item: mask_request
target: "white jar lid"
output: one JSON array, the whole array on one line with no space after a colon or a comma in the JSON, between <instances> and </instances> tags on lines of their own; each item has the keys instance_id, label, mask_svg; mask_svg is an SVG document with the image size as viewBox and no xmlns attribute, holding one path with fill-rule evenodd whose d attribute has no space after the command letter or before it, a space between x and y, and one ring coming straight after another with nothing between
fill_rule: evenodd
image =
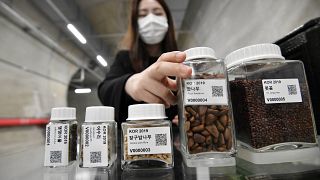
<instances>
[{"instance_id":1,"label":"white jar lid","mask_svg":"<svg viewBox=\"0 0 320 180\"><path fill-rule=\"evenodd\" d=\"M51 116L50 120L52 121L67 120L75 120L76 118L76 108L70 107L55 107L57 108L52 108L51 112Z\"/></svg>"},{"instance_id":2,"label":"white jar lid","mask_svg":"<svg viewBox=\"0 0 320 180\"><path fill-rule=\"evenodd\" d=\"M259 44L245 47L237 50L233 52L226 56L225 61L226 67L229 68L235 65L250 61L262 59L280 59L284 60L286 59L282 56L281 51L279 46L274 44L267 43L265 44Z\"/></svg>"},{"instance_id":3,"label":"white jar lid","mask_svg":"<svg viewBox=\"0 0 320 180\"><path fill-rule=\"evenodd\" d=\"M194 59L204 58L217 59L215 53L215 52L212 48L206 47L194 47L196 48L191 48L184 51L186 53L186 57L185 61L188 61Z\"/></svg>"},{"instance_id":4,"label":"white jar lid","mask_svg":"<svg viewBox=\"0 0 320 180\"><path fill-rule=\"evenodd\" d=\"M92 107L87 107L86 110L85 118L85 122L101 122L114 121L114 107L104 106L90 106Z\"/></svg>"},{"instance_id":5,"label":"white jar lid","mask_svg":"<svg viewBox=\"0 0 320 180\"><path fill-rule=\"evenodd\" d=\"M165 119L167 118L165 114L165 106L162 104L137 104L133 105L130 105L128 108L128 116L127 120L150 120L161 119Z\"/></svg>"}]
</instances>

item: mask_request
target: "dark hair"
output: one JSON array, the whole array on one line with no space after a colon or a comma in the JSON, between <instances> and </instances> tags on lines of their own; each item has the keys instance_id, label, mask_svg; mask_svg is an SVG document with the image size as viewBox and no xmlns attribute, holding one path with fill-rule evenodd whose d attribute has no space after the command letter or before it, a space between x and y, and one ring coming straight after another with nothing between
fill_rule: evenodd
<instances>
[{"instance_id":1,"label":"dark hair","mask_svg":"<svg viewBox=\"0 0 320 180\"><path fill-rule=\"evenodd\" d=\"M142 61L145 61L149 59L149 55L146 49L146 45L141 39L139 35L138 27L138 23L137 23L139 15L139 5L141 1L142 0L132 0L131 8L131 12L129 17L129 21L128 30L123 40L123 45L127 48L129 49L130 56L131 62L135 71L137 72L141 72L142 71L144 67L143 66L144 62ZM175 39L174 26L172 17L169 9L164 0L157 0L157 1L163 8L166 14L168 21L168 30L162 42L161 43L162 52L166 52L173 51L177 50L177 44Z\"/></svg>"}]
</instances>

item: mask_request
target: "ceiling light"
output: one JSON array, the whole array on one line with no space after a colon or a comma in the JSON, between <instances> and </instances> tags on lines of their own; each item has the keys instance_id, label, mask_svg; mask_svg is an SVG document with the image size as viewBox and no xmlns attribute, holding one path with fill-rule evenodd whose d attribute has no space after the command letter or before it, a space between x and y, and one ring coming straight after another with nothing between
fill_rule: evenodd
<instances>
[{"instance_id":1,"label":"ceiling light","mask_svg":"<svg viewBox=\"0 0 320 180\"><path fill-rule=\"evenodd\" d=\"M80 89L75 89L75 93L79 94L80 93L90 93L91 91L91 89L89 88L78 88Z\"/></svg>"},{"instance_id":2,"label":"ceiling light","mask_svg":"<svg viewBox=\"0 0 320 180\"><path fill-rule=\"evenodd\" d=\"M107 62L106 61L101 55L97 55L96 58L101 65L105 67L107 66Z\"/></svg>"},{"instance_id":3,"label":"ceiling light","mask_svg":"<svg viewBox=\"0 0 320 180\"><path fill-rule=\"evenodd\" d=\"M72 24L68 24L67 27L72 34L83 44L87 44L85 43L87 42L85 38Z\"/></svg>"}]
</instances>

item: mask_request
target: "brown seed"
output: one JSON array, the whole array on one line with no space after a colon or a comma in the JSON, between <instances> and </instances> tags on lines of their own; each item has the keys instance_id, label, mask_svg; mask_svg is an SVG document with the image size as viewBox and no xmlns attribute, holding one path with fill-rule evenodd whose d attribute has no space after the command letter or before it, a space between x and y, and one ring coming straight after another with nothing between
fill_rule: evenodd
<instances>
[{"instance_id":1,"label":"brown seed","mask_svg":"<svg viewBox=\"0 0 320 180\"><path fill-rule=\"evenodd\" d=\"M222 105L218 108L221 110L228 110L229 109L228 106L224 105Z\"/></svg>"},{"instance_id":2,"label":"brown seed","mask_svg":"<svg viewBox=\"0 0 320 180\"><path fill-rule=\"evenodd\" d=\"M199 143L204 143L205 141L205 137L197 133L195 133L193 137L194 137L194 140L195 142L201 144Z\"/></svg>"},{"instance_id":3,"label":"brown seed","mask_svg":"<svg viewBox=\"0 0 320 180\"><path fill-rule=\"evenodd\" d=\"M187 131L187 135L188 137L192 137L193 136L193 132L191 131Z\"/></svg>"},{"instance_id":4,"label":"brown seed","mask_svg":"<svg viewBox=\"0 0 320 180\"><path fill-rule=\"evenodd\" d=\"M220 133L219 136L218 141L218 145L221 146L225 144L225 140L222 133Z\"/></svg>"},{"instance_id":5,"label":"brown seed","mask_svg":"<svg viewBox=\"0 0 320 180\"><path fill-rule=\"evenodd\" d=\"M215 137L214 137L213 141L216 145L218 142L218 136L217 138Z\"/></svg>"},{"instance_id":6,"label":"brown seed","mask_svg":"<svg viewBox=\"0 0 320 180\"><path fill-rule=\"evenodd\" d=\"M186 110L185 113L185 117L188 118L191 116Z\"/></svg>"},{"instance_id":7,"label":"brown seed","mask_svg":"<svg viewBox=\"0 0 320 180\"><path fill-rule=\"evenodd\" d=\"M222 152L226 151L226 147L219 147L218 146L217 151Z\"/></svg>"},{"instance_id":8,"label":"brown seed","mask_svg":"<svg viewBox=\"0 0 320 180\"><path fill-rule=\"evenodd\" d=\"M200 133L205 136L209 136L211 134L206 130L204 130Z\"/></svg>"},{"instance_id":9,"label":"brown seed","mask_svg":"<svg viewBox=\"0 0 320 180\"><path fill-rule=\"evenodd\" d=\"M225 115L229 114L228 113L228 109L225 109L220 111L220 116Z\"/></svg>"},{"instance_id":10,"label":"brown seed","mask_svg":"<svg viewBox=\"0 0 320 180\"><path fill-rule=\"evenodd\" d=\"M214 121L218 120L217 119L217 116L216 116L212 114L207 114L206 120L205 123L206 125L210 125L214 123Z\"/></svg>"},{"instance_id":11,"label":"brown seed","mask_svg":"<svg viewBox=\"0 0 320 180\"><path fill-rule=\"evenodd\" d=\"M197 126L192 128L192 131L195 132L199 132L203 131L205 127L203 126L205 125L201 124Z\"/></svg>"},{"instance_id":12,"label":"brown seed","mask_svg":"<svg viewBox=\"0 0 320 180\"><path fill-rule=\"evenodd\" d=\"M232 139L229 139L227 143L227 149L230 150L232 146Z\"/></svg>"},{"instance_id":13,"label":"brown seed","mask_svg":"<svg viewBox=\"0 0 320 180\"><path fill-rule=\"evenodd\" d=\"M194 141L193 138L189 138L188 141L188 147L192 147L194 145Z\"/></svg>"},{"instance_id":14,"label":"brown seed","mask_svg":"<svg viewBox=\"0 0 320 180\"><path fill-rule=\"evenodd\" d=\"M213 124L214 125L206 126L206 128L209 132L211 134L215 137L218 138L219 134L219 132L216 126Z\"/></svg>"},{"instance_id":15,"label":"brown seed","mask_svg":"<svg viewBox=\"0 0 320 180\"><path fill-rule=\"evenodd\" d=\"M190 121L186 121L184 127L186 132L187 131L190 129Z\"/></svg>"},{"instance_id":16,"label":"brown seed","mask_svg":"<svg viewBox=\"0 0 320 180\"><path fill-rule=\"evenodd\" d=\"M192 150L198 147L199 145L200 144L196 143L191 147L191 151Z\"/></svg>"},{"instance_id":17,"label":"brown seed","mask_svg":"<svg viewBox=\"0 0 320 180\"><path fill-rule=\"evenodd\" d=\"M204 114L205 114L207 110L207 106L199 106L199 107L198 111L200 116L204 116Z\"/></svg>"},{"instance_id":18,"label":"brown seed","mask_svg":"<svg viewBox=\"0 0 320 180\"><path fill-rule=\"evenodd\" d=\"M211 104L210 109L214 110L218 108L217 107L216 105L212 105Z\"/></svg>"},{"instance_id":19,"label":"brown seed","mask_svg":"<svg viewBox=\"0 0 320 180\"><path fill-rule=\"evenodd\" d=\"M216 121L216 125L218 130L221 132L223 132L225 128L224 127L219 121Z\"/></svg>"},{"instance_id":20,"label":"brown seed","mask_svg":"<svg viewBox=\"0 0 320 180\"><path fill-rule=\"evenodd\" d=\"M196 111L193 111L195 110L190 107L186 107L186 109L185 107L186 111L190 113L194 116L196 115Z\"/></svg>"},{"instance_id":21,"label":"brown seed","mask_svg":"<svg viewBox=\"0 0 320 180\"><path fill-rule=\"evenodd\" d=\"M189 119L190 122L194 122L195 121L195 117L193 116L192 115Z\"/></svg>"},{"instance_id":22,"label":"brown seed","mask_svg":"<svg viewBox=\"0 0 320 180\"><path fill-rule=\"evenodd\" d=\"M198 153L203 152L203 147L199 146L198 147L194 149L194 153Z\"/></svg>"},{"instance_id":23,"label":"brown seed","mask_svg":"<svg viewBox=\"0 0 320 180\"><path fill-rule=\"evenodd\" d=\"M201 124L205 124L206 118L206 116L204 115L200 117L201 121Z\"/></svg>"},{"instance_id":24,"label":"brown seed","mask_svg":"<svg viewBox=\"0 0 320 180\"><path fill-rule=\"evenodd\" d=\"M211 136L207 136L205 139L206 144L208 145L212 144L212 137Z\"/></svg>"},{"instance_id":25,"label":"brown seed","mask_svg":"<svg viewBox=\"0 0 320 180\"><path fill-rule=\"evenodd\" d=\"M207 112L207 114L212 114L218 116L220 115L220 111L215 109L208 109Z\"/></svg>"},{"instance_id":26,"label":"brown seed","mask_svg":"<svg viewBox=\"0 0 320 180\"><path fill-rule=\"evenodd\" d=\"M230 128L226 128L224 132L224 137L226 141L230 141L229 140L231 136L231 132Z\"/></svg>"},{"instance_id":27,"label":"brown seed","mask_svg":"<svg viewBox=\"0 0 320 180\"><path fill-rule=\"evenodd\" d=\"M227 115L223 115L221 116L220 116L219 120L224 127L228 126L227 125L228 120L228 116Z\"/></svg>"},{"instance_id":28,"label":"brown seed","mask_svg":"<svg viewBox=\"0 0 320 180\"><path fill-rule=\"evenodd\" d=\"M190 127L192 128L197 126L201 124L201 122L199 121L193 121L192 123L191 121Z\"/></svg>"}]
</instances>

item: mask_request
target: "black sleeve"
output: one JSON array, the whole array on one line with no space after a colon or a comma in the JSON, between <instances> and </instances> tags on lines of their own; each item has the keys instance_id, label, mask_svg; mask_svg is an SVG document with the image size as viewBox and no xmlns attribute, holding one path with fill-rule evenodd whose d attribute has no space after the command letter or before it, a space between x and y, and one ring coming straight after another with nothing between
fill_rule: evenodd
<instances>
[{"instance_id":1,"label":"black sleeve","mask_svg":"<svg viewBox=\"0 0 320 180\"><path fill-rule=\"evenodd\" d=\"M106 75L106 77L103 82L100 83L98 87L98 94L99 98L103 105L107 106L111 106L115 108L115 120L118 122L122 122L126 120L127 116L127 111L128 105L137 103L125 92L125 84L127 80L130 76L134 74L133 68L132 68L128 51L119 51L116 56L114 63L111 66L110 71Z\"/></svg>"},{"instance_id":2,"label":"black sleeve","mask_svg":"<svg viewBox=\"0 0 320 180\"><path fill-rule=\"evenodd\" d=\"M98 87L98 96L103 105L107 106L111 106L115 108L115 120L119 123L126 121L128 114L128 106L132 104L145 103L143 102L138 102L132 99L125 91L125 85L128 78L135 73L132 67L128 51L119 51L116 56L114 63L111 66L110 71L106 75L106 77L103 82L100 83ZM166 110L166 114L171 121L177 113L177 106L172 106Z\"/></svg>"}]
</instances>

